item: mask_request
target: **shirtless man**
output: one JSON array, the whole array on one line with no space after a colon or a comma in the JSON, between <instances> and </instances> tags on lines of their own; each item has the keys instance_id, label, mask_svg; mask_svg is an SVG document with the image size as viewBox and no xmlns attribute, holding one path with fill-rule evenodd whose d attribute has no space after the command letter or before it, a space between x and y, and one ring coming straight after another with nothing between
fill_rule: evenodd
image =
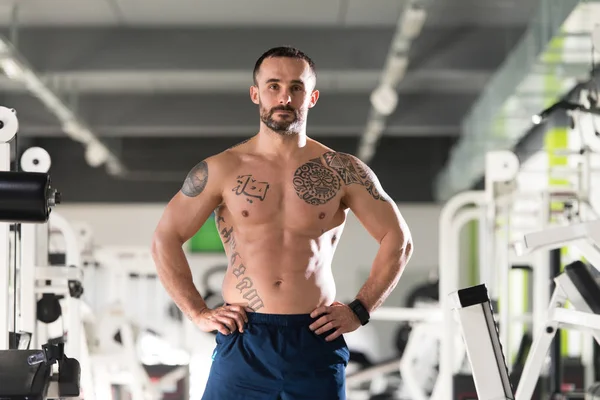
<instances>
[{"instance_id":1,"label":"shirtless man","mask_svg":"<svg viewBox=\"0 0 600 400\"><path fill-rule=\"evenodd\" d=\"M210 376L202 399L211 400L289 399L326 400L345 399L345 369L350 355L342 334L354 331L368 322L370 313L381 305L396 285L413 251L410 232L396 205L385 193L373 172L356 157L335 151L306 136L307 110L317 105L318 95L314 62L295 48L282 47L269 50L258 59L254 71L254 84L250 89L250 97L260 110L260 128L257 134L244 142L198 163L188 174L181 189L169 202L154 234L152 252L162 284L183 313L204 332L218 331ZM349 305L334 301L336 290L331 267L333 256L343 230L348 209L352 211L380 246L369 277ZM214 212L229 262L222 289L225 306L209 309L196 288L182 247Z\"/></svg>"}]
</instances>

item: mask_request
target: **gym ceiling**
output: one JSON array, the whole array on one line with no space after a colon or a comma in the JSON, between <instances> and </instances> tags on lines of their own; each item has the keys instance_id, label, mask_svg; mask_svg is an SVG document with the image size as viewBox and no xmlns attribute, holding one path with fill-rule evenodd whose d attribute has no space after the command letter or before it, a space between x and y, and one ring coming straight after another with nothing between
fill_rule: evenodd
<instances>
[{"instance_id":1,"label":"gym ceiling","mask_svg":"<svg viewBox=\"0 0 600 400\"><path fill-rule=\"evenodd\" d=\"M18 142L19 153L31 146L41 146L51 154L53 183L64 193L64 202L166 202L176 192L189 169L203 158L220 151L256 133L258 126L257 110L247 97L255 58L272 46L291 44L310 54L318 66L321 97L317 106L309 112L308 135L340 151L358 154L366 134L376 119L370 97L386 73L386 63L403 24L408 2L399 0L308 0L287 2L268 0L0 0L0 20L3 36L12 43L10 52L20 63L35 72L42 83L76 119L79 128L94 136L128 174L113 175L103 165L93 168L86 160L86 148L60 120L56 102L49 108L23 80L0 75L0 104L17 110L21 126ZM399 202L426 202L444 200L435 190L436 179L452 159L451 154L464 136L470 111L488 99L497 77L536 23L544 46L553 38L566 16L579 2L566 0L428 0L413 8L424 11L425 21L415 38L398 53L407 66L397 85L397 105L390 115L380 119L377 144L370 149L369 163L389 193ZM573 75L589 74L589 59L573 64ZM522 81L528 70L512 72ZM512 92L493 100L505 100Z\"/></svg>"}]
</instances>

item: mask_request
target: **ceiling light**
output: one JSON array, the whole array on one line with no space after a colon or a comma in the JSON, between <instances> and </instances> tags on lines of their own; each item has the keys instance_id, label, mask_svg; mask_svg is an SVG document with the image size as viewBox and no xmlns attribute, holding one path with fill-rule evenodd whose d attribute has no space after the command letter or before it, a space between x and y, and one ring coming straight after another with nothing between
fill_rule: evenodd
<instances>
[{"instance_id":1,"label":"ceiling light","mask_svg":"<svg viewBox=\"0 0 600 400\"><path fill-rule=\"evenodd\" d=\"M373 107L378 113L382 115L387 116L391 115L397 106L398 98L397 92L392 88L386 85L382 85L372 92L370 99L371 103Z\"/></svg>"},{"instance_id":2,"label":"ceiling light","mask_svg":"<svg viewBox=\"0 0 600 400\"><path fill-rule=\"evenodd\" d=\"M20 65L11 57L8 57L0 59L0 66L3 70L6 75L11 79L19 81L23 80L24 72Z\"/></svg>"}]
</instances>

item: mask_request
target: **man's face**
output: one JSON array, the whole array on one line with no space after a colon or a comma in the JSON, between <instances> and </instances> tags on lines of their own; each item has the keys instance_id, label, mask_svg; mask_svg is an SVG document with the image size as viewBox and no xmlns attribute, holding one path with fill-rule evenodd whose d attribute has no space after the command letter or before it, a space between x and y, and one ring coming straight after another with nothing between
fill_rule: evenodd
<instances>
[{"instance_id":1,"label":"man's face","mask_svg":"<svg viewBox=\"0 0 600 400\"><path fill-rule=\"evenodd\" d=\"M260 68L257 78L257 86L251 86L251 97L253 102L259 105L260 119L266 126L275 132L284 135L294 135L301 131L306 122L308 110L314 106L318 98L318 91L314 90L315 78L307 62L303 60L284 57L265 58Z\"/></svg>"}]
</instances>

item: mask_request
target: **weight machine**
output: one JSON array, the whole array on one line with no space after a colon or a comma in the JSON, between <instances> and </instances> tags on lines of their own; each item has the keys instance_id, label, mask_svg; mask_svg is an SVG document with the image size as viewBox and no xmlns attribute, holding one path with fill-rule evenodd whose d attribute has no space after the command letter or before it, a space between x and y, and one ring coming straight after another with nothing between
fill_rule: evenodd
<instances>
[{"instance_id":1,"label":"weight machine","mask_svg":"<svg viewBox=\"0 0 600 400\"><path fill-rule=\"evenodd\" d=\"M149 248L141 246L89 246L88 257L94 267L87 278L94 281L94 286L108 288L95 297L92 288L89 300L94 313L94 319L88 322L86 330L91 342L96 343L89 349L94 372L98 379L98 392L107 395L112 386L118 386L129 392L133 399L162 399L161 386L183 380L187 388L199 383L189 381L191 357L194 352L212 347L214 343L214 336L200 332L190 321L177 315L172 309L172 302L158 279ZM188 255L191 271L204 271L227 260L221 255L196 257ZM151 363L162 362L153 355L167 352L171 360L163 361L172 366L172 370L166 375L156 379L151 375L152 365L144 365L144 361ZM145 354L151 353L153 359L149 360ZM210 351L203 359L210 360ZM149 352L143 350L148 346L152 347ZM158 350L168 345L169 350ZM170 343L179 343L172 347Z\"/></svg>"},{"instance_id":2,"label":"weight machine","mask_svg":"<svg viewBox=\"0 0 600 400\"><path fill-rule=\"evenodd\" d=\"M459 290L451 294L462 332L472 370L478 398L483 399L501 399L530 400L533 396L549 350L559 328L577 329L589 333L599 345L600 343L600 287L585 264L579 260L565 266L565 272L555 278L556 288L553 293L547 312L545 326L541 327L537 337L533 343L515 394L511 384L499 336L497 331L489 298L484 284ZM597 385L588 385L590 391L596 391ZM572 305L571 309L564 308L567 301Z\"/></svg>"},{"instance_id":3,"label":"weight machine","mask_svg":"<svg viewBox=\"0 0 600 400\"><path fill-rule=\"evenodd\" d=\"M540 248L543 241L545 250L558 249L552 245L564 241L566 233L572 239L571 250L575 249L594 265L600 265L600 258L594 237L600 234L600 230L594 223L566 228L559 225L598 218L594 208L590 205L592 164L593 159L600 148L600 142L596 136L584 133L578 136L580 148L572 151L567 149L554 151L551 155L569 156L570 160L578 162L575 167L543 167L541 176L546 177L550 174L565 178L568 183L563 186L544 187L536 190L529 187L519 187L519 180L522 172L516 156L510 152L494 152L485 154L485 190L460 193L447 202L440 217L440 303L444 314L439 389L433 399L442 400L454 391L453 372L451 366L455 358L453 343L456 323L451 313L446 313L452 303L447 295L466 285L460 282L456 274L459 269L457 255L451 250L456 248L456 216L462 209L479 207L484 213L480 226L485 230L480 237L479 264L485 267L479 279L489 286L492 306L500 298L503 302L498 315L498 333L506 354L510 354L512 347L510 334L512 318L506 303L514 296L509 287L509 276L514 254L518 257L526 256L532 267L533 279L531 294L533 306L530 314L523 313L521 322L531 322L534 338L546 324L547 305L551 298L550 284L557 273L550 270L549 266L561 267L556 263L557 254L546 251L529 252L528 248ZM593 105L588 106L564 101L541 113L544 118L556 110L571 110L576 121L578 115L598 115L599 110ZM502 235L492 233L500 224L504 224ZM525 240L514 240L514 236L527 234ZM544 230L542 242L534 232ZM554 204L562 204L563 210L552 209ZM527 211L518 211L526 202L529 206ZM581 90L580 97L585 97L585 90ZM569 229L578 232L572 237ZM497 238L491 243L488 238Z\"/></svg>"},{"instance_id":4,"label":"weight machine","mask_svg":"<svg viewBox=\"0 0 600 400\"><path fill-rule=\"evenodd\" d=\"M29 297L34 298L36 291L30 284L38 277L33 268L36 264L27 259L32 253L23 252L22 246L30 226L41 227L47 224L53 207L60 202L60 193L51 186L50 175L46 172L11 171L11 149L10 142L16 137L19 125L15 110L0 106L0 287L5 288L5 296L0 296L0 369L2 377L0 384L0 398L19 399L24 398L40 400L47 399L78 397L80 393L80 382L81 368L78 359L65 356L65 342L46 343L37 348L30 349L31 341L37 314ZM67 281L68 274L55 274L45 275L50 271L40 270L40 278L49 278L58 282ZM14 240L10 243L10 224L14 224ZM19 262L19 255L26 257L25 263ZM25 328L30 331L18 331ZM22 296L17 296L20 289ZM11 305L13 313L11 322Z\"/></svg>"},{"instance_id":5,"label":"weight machine","mask_svg":"<svg viewBox=\"0 0 600 400\"><path fill-rule=\"evenodd\" d=\"M564 155L577 158L577 166L571 169L565 168L555 171L570 178L566 187L539 190L535 213L542 217L537 228L518 232L522 237L509 243L517 257L529 257L537 261L534 273L534 304L538 304L533 313L534 333L533 342L518 383L518 390L514 392L510 382L517 382L509 375L507 341L501 330L506 329L506 320L501 320L498 328L492 311L494 306L484 284L447 292L446 300L455 310L465 343L478 397L482 399L505 399L530 400L536 391L544 392L544 385L537 386L538 380L547 374L551 393L541 393L542 397L563 394L563 382L560 351L556 337L557 331L562 328L587 332L599 343L600 318L596 315L600 310L600 289L583 258L595 268L600 267L600 223L597 212L591 204L591 170L593 153L600 149L598 137L586 133L580 134L581 150L575 151L564 150ZM542 114L549 114L553 109L564 108L575 110L575 114L598 114L598 110L592 103L589 108L579 104L564 102L553 106ZM583 350L582 357L590 363L584 374L583 387L592 388L593 376L591 352ZM571 263L560 273L561 255L558 250L564 247L569 247L568 259ZM552 210L551 204L561 204L561 209ZM551 363L545 362L550 352ZM551 293L550 282L556 286ZM564 307L568 303L572 305L571 309Z\"/></svg>"},{"instance_id":6,"label":"weight machine","mask_svg":"<svg viewBox=\"0 0 600 400\"><path fill-rule=\"evenodd\" d=\"M447 312L449 308L448 294L458 290L461 285L460 234L465 225L474 220L479 221L480 253L480 280L497 282L495 295L506 299L510 296L508 288L510 270L506 267L500 275L496 271L495 264L508 264L508 253L500 248L507 243L499 238L496 221L501 210L505 209L515 197L515 180L520 168L519 161L514 153L507 151L487 152L485 159L485 190L469 191L458 194L449 200L442 209L439 226L439 311L441 315L441 323L440 354L439 373L431 399L444 400L456 398L456 389L455 378L461 369L465 357L464 346L457 345L457 341L462 342L451 313ZM510 317L504 307L498 316L501 321L508 321ZM507 329L500 334L506 337L508 333ZM508 324L501 324L503 330Z\"/></svg>"},{"instance_id":7,"label":"weight machine","mask_svg":"<svg viewBox=\"0 0 600 400\"><path fill-rule=\"evenodd\" d=\"M459 288L461 284L460 268L460 234L464 227L472 221L479 221L480 234L486 247L479 255L483 259L498 258L498 263L507 262L507 255L497 251L499 243L493 241L495 231L491 227L497 212L497 206L504 207L509 204L514 192L513 182L519 170L519 161L511 151L489 152L486 156L486 189L482 191L474 191L462 193L450 200L443 209L440 218L438 291L439 305L426 308L381 307L373 313L372 320L380 320L412 323L414 331L409 337L405 353L398 359L348 376L347 383L349 388L384 374L399 371L403 378L418 377L425 378L422 371L417 372L415 361L419 358L419 352L426 340L428 348L435 352L439 348L438 371L429 377L434 383L431 395L425 388L431 383L423 385L411 380L404 388L405 398L424 400L446 400L454 398L455 389L454 378L466 362L466 354L463 342L455 326L455 322L448 312L447 294ZM497 281L493 273L494 267L487 262L481 262L480 272L482 279ZM500 296L508 296L508 270L505 275L499 277ZM499 317L509 319L508 314Z\"/></svg>"}]
</instances>

